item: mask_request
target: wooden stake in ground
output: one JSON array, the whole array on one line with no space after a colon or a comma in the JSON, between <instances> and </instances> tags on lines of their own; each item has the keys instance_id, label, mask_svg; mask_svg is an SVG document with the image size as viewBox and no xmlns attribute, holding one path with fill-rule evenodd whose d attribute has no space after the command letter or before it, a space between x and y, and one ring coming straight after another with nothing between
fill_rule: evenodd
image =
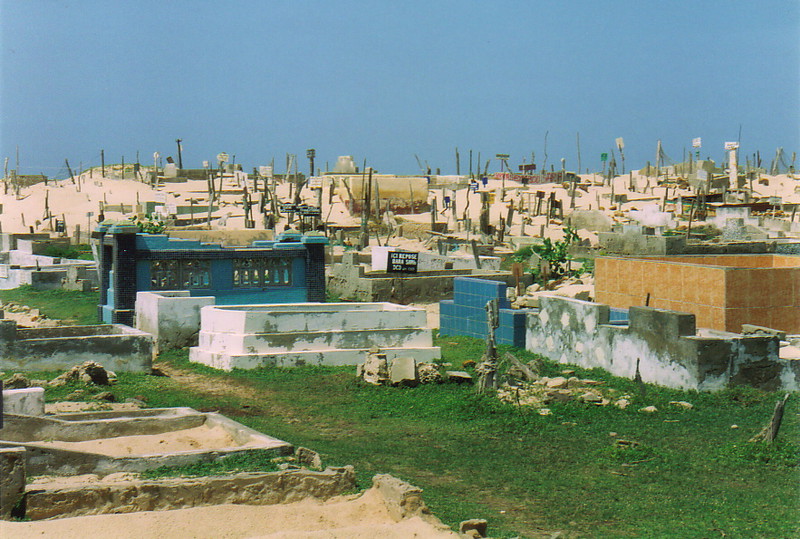
<instances>
[{"instance_id":1,"label":"wooden stake in ground","mask_svg":"<svg viewBox=\"0 0 800 539\"><path fill-rule=\"evenodd\" d=\"M472 252L476 266L476 269L481 269L481 263L476 240L472 239L470 242L472 248Z\"/></svg>"},{"instance_id":2,"label":"wooden stake in ground","mask_svg":"<svg viewBox=\"0 0 800 539\"><path fill-rule=\"evenodd\" d=\"M695 209L695 205L698 195L695 195L695 198L693 198L690 210L688 223L686 235L686 240L688 241L690 237L691 231L692 222L694 217Z\"/></svg>"},{"instance_id":3,"label":"wooden stake in ground","mask_svg":"<svg viewBox=\"0 0 800 539\"><path fill-rule=\"evenodd\" d=\"M789 397L789 393L786 393L783 399L778 401L775 406L774 412L769 424L764 427L759 433L748 441L751 442L765 441L770 445L777 437L782 421L785 405Z\"/></svg>"},{"instance_id":4,"label":"wooden stake in ground","mask_svg":"<svg viewBox=\"0 0 800 539\"><path fill-rule=\"evenodd\" d=\"M487 319L487 337L486 341L487 345L486 350L481 360L480 364L476 365L476 370L479 374L478 391L483 392L497 387L497 364L498 356L495 341L495 331L499 324L498 299L493 299L486 303L485 307Z\"/></svg>"}]
</instances>

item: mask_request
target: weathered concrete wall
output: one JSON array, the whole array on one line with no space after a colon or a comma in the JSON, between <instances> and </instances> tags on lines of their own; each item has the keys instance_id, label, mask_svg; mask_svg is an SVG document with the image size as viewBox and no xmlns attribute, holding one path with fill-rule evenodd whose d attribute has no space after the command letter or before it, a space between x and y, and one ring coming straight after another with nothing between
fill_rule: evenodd
<instances>
[{"instance_id":1,"label":"weathered concrete wall","mask_svg":"<svg viewBox=\"0 0 800 539\"><path fill-rule=\"evenodd\" d=\"M9 389L2 390L3 397L1 413L5 414L13 414L22 415L41 416L45 414L45 409L44 388L40 387L29 387L31 388ZM4 433L0 433L1 438Z\"/></svg>"},{"instance_id":2,"label":"weathered concrete wall","mask_svg":"<svg viewBox=\"0 0 800 539\"><path fill-rule=\"evenodd\" d=\"M209 306L201 308L201 328L198 346L190 348L190 360L225 370L236 368L252 369L267 364L294 366L309 364L340 365L354 365L362 362L365 354L371 347L378 347L390 357L409 356L421 361L429 361L440 357L439 347L433 347L431 330L426 327L425 310L386 303L308 303L304 304L245 305L239 306Z\"/></svg>"},{"instance_id":3,"label":"weathered concrete wall","mask_svg":"<svg viewBox=\"0 0 800 539\"><path fill-rule=\"evenodd\" d=\"M77 475L90 473L104 475L120 472L140 472L163 466L176 466L216 460L227 455L243 452L266 452L279 456L292 454L293 448L291 444L258 432L216 413L202 413L189 409L156 409L137 412L117 412L62 415L58 418L7 415L4 429L0 432L0 447L24 447L28 474ZM46 444L47 440L73 442L125 436L159 434L197 427L206 424L211 428L222 427L235 442L236 446L161 453L155 448L151 454L117 457L75 449L65 449Z\"/></svg>"},{"instance_id":4,"label":"weathered concrete wall","mask_svg":"<svg viewBox=\"0 0 800 539\"><path fill-rule=\"evenodd\" d=\"M45 240L49 239L49 233L35 233L31 234L25 233L2 233L0 236L0 243L1 245L0 250L5 252L18 249L18 244L19 240Z\"/></svg>"},{"instance_id":5,"label":"weathered concrete wall","mask_svg":"<svg viewBox=\"0 0 800 539\"><path fill-rule=\"evenodd\" d=\"M0 519L9 519L12 515L12 511L24 495L26 479L25 454L25 448L0 448Z\"/></svg>"},{"instance_id":6,"label":"weathered concrete wall","mask_svg":"<svg viewBox=\"0 0 800 539\"><path fill-rule=\"evenodd\" d=\"M163 292L138 292L136 298L136 318L135 327L154 336L154 350L155 354L168 349L197 345L200 326L200 308L215 304L215 298L211 296L201 296L191 297L189 291L165 291Z\"/></svg>"},{"instance_id":7,"label":"weathered concrete wall","mask_svg":"<svg viewBox=\"0 0 800 539\"><path fill-rule=\"evenodd\" d=\"M774 252L776 248L776 241L746 241L715 243L697 242L687 242L685 236L666 236L650 235L629 231L627 232L600 232L598 236L601 248L607 253L614 254L651 256L652 255L699 254L757 254Z\"/></svg>"},{"instance_id":8,"label":"weathered concrete wall","mask_svg":"<svg viewBox=\"0 0 800 539\"><path fill-rule=\"evenodd\" d=\"M337 468L330 467L323 471L312 471L304 469L264 473L241 473L229 476L221 476L94 483L77 487L52 490L29 489L26 496L26 517L34 520L114 513L167 510L212 505L231 504L265 505L296 502L309 498L325 500L352 490L356 487L355 474L352 466Z\"/></svg>"},{"instance_id":9,"label":"weathered concrete wall","mask_svg":"<svg viewBox=\"0 0 800 539\"><path fill-rule=\"evenodd\" d=\"M144 434L158 434L171 431L198 427L205 423L207 414L188 408L170 408L164 409L155 408L135 411L113 412L106 411L96 412L83 412L71 414L59 414L55 416L33 417L14 415L8 415L3 429L0 433L0 439L9 442L32 442L46 440L58 440L68 442L114 437L129 436Z\"/></svg>"},{"instance_id":10,"label":"weathered concrete wall","mask_svg":"<svg viewBox=\"0 0 800 539\"><path fill-rule=\"evenodd\" d=\"M597 232L611 232L613 225L613 220L604 213L598 210L573 210L566 218L567 225L576 230L584 229Z\"/></svg>"},{"instance_id":11,"label":"weathered concrete wall","mask_svg":"<svg viewBox=\"0 0 800 539\"><path fill-rule=\"evenodd\" d=\"M30 285L39 290L64 289L88 289L97 285L98 279L94 263L90 261L64 259L32 254L17 250L2 253L2 261L0 265L0 289L11 289L26 285Z\"/></svg>"},{"instance_id":12,"label":"weathered concrete wall","mask_svg":"<svg viewBox=\"0 0 800 539\"><path fill-rule=\"evenodd\" d=\"M274 231L270 230L169 230L167 233L169 237L196 240L206 243L217 243L224 246L249 246L255 241L270 241L274 239ZM196 216L201 215L199 211L195 211Z\"/></svg>"},{"instance_id":13,"label":"weathered concrete wall","mask_svg":"<svg viewBox=\"0 0 800 539\"><path fill-rule=\"evenodd\" d=\"M64 370L84 361L94 361L115 372L142 372L151 370L153 354L153 337L146 333L120 324L91 326L65 326L53 328L18 329L15 320L0 320L0 369L6 370L39 371Z\"/></svg>"},{"instance_id":14,"label":"weathered concrete wall","mask_svg":"<svg viewBox=\"0 0 800 539\"><path fill-rule=\"evenodd\" d=\"M364 267L357 264L355 254L345 253L342 263L333 265L327 283L328 290L344 299L367 302L388 301L393 303L406 304L418 302L431 302L449 298L453 292L453 278L459 276L464 276L503 282L511 286L514 282L514 277L510 272L489 270L451 269L441 271L419 272L415 274L388 274L384 272L366 272ZM530 285L530 276L525 276L525 283Z\"/></svg>"},{"instance_id":15,"label":"weathered concrete wall","mask_svg":"<svg viewBox=\"0 0 800 539\"><path fill-rule=\"evenodd\" d=\"M778 359L779 340L775 337L749 336L706 330L697 335L694 315L645 307L630 307L628 326L609 324L609 306L550 295L542 295L539 312L528 315L526 341L526 349L562 363L576 364L588 368L600 367L618 376L634 378L638 359L641 377L644 381L682 389L717 390L729 384L743 384L768 389L800 390L800 363Z\"/></svg>"}]
</instances>

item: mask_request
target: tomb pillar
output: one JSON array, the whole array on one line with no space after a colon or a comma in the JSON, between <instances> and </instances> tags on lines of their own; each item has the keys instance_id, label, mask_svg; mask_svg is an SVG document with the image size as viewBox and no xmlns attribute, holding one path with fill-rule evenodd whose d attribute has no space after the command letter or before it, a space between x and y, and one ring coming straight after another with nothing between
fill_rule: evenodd
<instances>
[{"instance_id":1,"label":"tomb pillar","mask_svg":"<svg viewBox=\"0 0 800 539\"><path fill-rule=\"evenodd\" d=\"M136 272L136 236L139 228L135 225L115 224L107 232L113 236L113 288L113 300L112 323L118 323L132 326L133 322L137 287Z\"/></svg>"},{"instance_id":2,"label":"tomb pillar","mask_svg":"<svg viewBox=\"0 0 800 539\"><path fill-rule=\"evenodd\" d=\"M328 243L328 238L320 233L310 233L303 236L301 240L305 247L307 252L306 261L306 276L307 302L325 302L326 298L325 273L325 247Z\"/></svg>"},{"instance_id":3,"label":"tomb pillar","mask_svg":"<svg viewBox=\"0 0 800 539\"><path fill-rule=\"evenodd\" d=\"M99 224L92 234L92 238L97 240L98 249L97 258L100 295L100 300L97 312L99 321L103 322L103 306L108 303L108 289L110 285L110 274L113 263L113 257L110 256L105 247L106 239L106 235L110 224L105 222Z\"/></svg>"}]
</instances>

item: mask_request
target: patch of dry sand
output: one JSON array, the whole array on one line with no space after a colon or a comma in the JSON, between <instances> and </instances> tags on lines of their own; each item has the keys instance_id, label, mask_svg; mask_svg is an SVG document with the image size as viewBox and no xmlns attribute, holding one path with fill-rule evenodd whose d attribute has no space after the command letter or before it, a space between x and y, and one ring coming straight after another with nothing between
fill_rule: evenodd
<instances>
[{"instance_id":1,"label":"patch of dry sand","mask_svg":"<svg viewBox=\"0 0 800 539\"><path fill-rule=\"evenodd\" d=\"M39 442L39 444L61 449L89 452L115 457L121 457L135 455L146 455L212 449L239 448L248 447L255 444L237 444L227 431L221 426L209 427L204 424L198 427L159 434L126 436L74 442L55 441Z\"/></svg>"},{"instance_id":2,"label":"patch of dry sand","mask_svg":"<svg viewBox=\"0 0 800 539\"><path fill-rule=\"evenodd\" d=\"M116 403L100 402L88 402L66 401L60 401L62 402L45 403L45 414L62 414L95 411L133 411L141 408L138 404L131 402Z\"/></svg>"},{"instance_id":3,"label":"patch of dry sand","mask_svg":"<svg viewBox=\"0 0 800 539\"><path fill-rule=\"evenodd\" d=\"M91 516L32 522L0 522L0 537L18 538L37 537L57 537L61 539L107 538L130 539L213 538L326 539L361 539L458 538L457 533L438 528L416 516L396 523L391 517L379 493L371 489L358 496L342 496L323 502L309 500L288 504L263 506L223 505L166 511Z\"/></svg>"}]
</instances>

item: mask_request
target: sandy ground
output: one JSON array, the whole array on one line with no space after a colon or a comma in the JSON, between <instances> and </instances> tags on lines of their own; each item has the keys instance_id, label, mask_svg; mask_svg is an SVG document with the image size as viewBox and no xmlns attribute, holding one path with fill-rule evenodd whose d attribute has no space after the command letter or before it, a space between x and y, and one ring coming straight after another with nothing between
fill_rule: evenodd
<instances>
[{"instance_id":1,"label":"sandy ground","mask_svg":"<svg viewBox=\"0 0 800 539\"><path fill-rule=\"evenodd\" d=\"M135 455L145 455L208 449L246 448L250 444L237 444L226 430L221 426L209 427L204 424L198 427L159 434L127 436L100 439L77 442L52 441L48 442L38 442L42 445L63 449L90 452L115 457L121 457Z\"/></svg>"},{"instance_id":2,"label":"sandy ground","mask_svg":"<svg viewBox=\"0 0 800 539\"><path fill-rule=\"evenodd\" d=\"M358 496L344 496L321 502L310 500L289 504L266 506L223 505L167 511L80 517L48 521L26 522L0 522L0 537L7 538L52 537L62 539L108 538L129 539L213 538L328 539L361 539L458 538L455 532L439 529L417 517L395 522L391 517L380 495L371 489Z\"/></svg>"},{"instance_id":3,"label":"sandy ground","mask_svg":"<svg viewBox=\"0 0 800 539\"><path fill-rule=\"evenodd\" d=\"M86 172L76 184L69 180L52 180L21 189L18 196L12 188L5 194L0 190L0 202L5 210L0 216L0 226L3 232L28 232L30 225L37 232L51 231L53 223L46 217L65 218L70 235L78 224L83 232L96 226L101 201L108 206L126 205L126 212L104 211L107 219L122 219L132 215L137 202L152 201L186 206L191 198L198 205L205 204L207 196L205 180L197 180L180 183L162 183L156 190L144 183L130 179L99 178L99 170L93 177ZM506 201L496 199L490 210L490 221L495 223L508 213L509 203L513 200L515 207L527 206L534 201L536 192L552 193L563 202L566 214L570 205L570 194L561 184L551 184L524 186L515 181L488 180L486 188L490 190L506 189ZM480 195L463 188L455 192L445 189L431 189L429 199L436 198L440 209L437 222L448 222L452 231L455 224L454 218L466 214L475 221L481 212ZM635 172L632 176L619 176L614 179L614 193L627 195L629 202L616 209L620 210L641 209L643 204L659 204L667 189L656 185L656 178L648 178ZM799 181L788 175L769 176L761 174L764 182L753 182L754 194L761 197L779 196L787 203L800 201ZM212 229L244 229L244 213L241 194L222 194L220 208L212 217ZM607 198L613 188L599 181L586 191L578 190L575 199L575 207L581 209L600 209L610 216L614 215ZM328 222L344 226L358 226L361 216L349 214L344 202L336 194L329 199L327 186L323 194L323 214ZM541 215L528 224L527 234L540 232L540 226L549 224ZM430 214L426 212L415 215L402 215L403 220L429 224ZM316 196L312 189L303 188L301 201L316 206ZM277 187L277 196L283 200L290 200L290 185L286 183ZM512 235L521 233L522 219L518 211L511 226ZM229 191L237 189L242 180L226 176L225 189ZM545 227L544 234L556 240L561 233L560 227ZM456 203L456 213L444 208L444 196L452 197ZM670 196L692 194L689 190L672 190ZM256 216L256 228L261 228L260 218ZM583 175L584 180L591 180L592 175ZM249 180L250 192L254 187Z\"/></svg>"},{"instance_id":4,"label":"sandy ground","mask_svg":"<svg viewBox=\"0 0 800 539\"><path fill-rule=\"evenodd\" d=\"M84 402L62 401L62 402L45 403L45 414L61 414L92 411L127 411L138 410L141 408L138 404L125 402L121 403L93 402Z\"/></svg>"}]
</instances>

